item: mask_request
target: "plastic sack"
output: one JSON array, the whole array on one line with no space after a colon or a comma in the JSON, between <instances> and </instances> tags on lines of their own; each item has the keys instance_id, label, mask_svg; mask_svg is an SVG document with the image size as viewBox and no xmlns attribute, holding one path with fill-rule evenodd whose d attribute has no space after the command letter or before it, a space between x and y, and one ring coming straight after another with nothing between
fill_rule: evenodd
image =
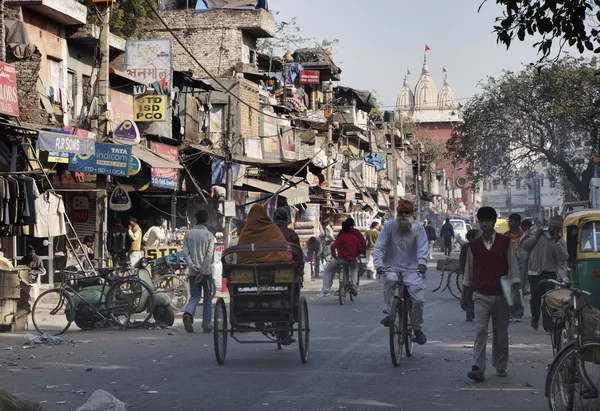
<instances>
[{"instance_id":1,"label":"plastic sack","mask_svg":"<svg viewBox=\"0 0 600 411\"><path fill-rule=\"evenodd\" d=\"M501 284L504 296L509 306L513 306L514 296L512 284L512 282L508 276L502 276L501 279ZM523 304L524 299L523 295L522 290L520 287L519 289L521 300L521 304Z\"/></svg>"},{"instance_id":2,"label":"plastic sack","mask_svg":"<svg viewBox=\"0 0 600 411\"><path fill-rule=\"evenodd\" d=\"M126 411L126 404L119 400L115 397L109 393L100 389L95 391L91 396L86 403L79 407L76 411Z\"/></svg>"}]
</instances>

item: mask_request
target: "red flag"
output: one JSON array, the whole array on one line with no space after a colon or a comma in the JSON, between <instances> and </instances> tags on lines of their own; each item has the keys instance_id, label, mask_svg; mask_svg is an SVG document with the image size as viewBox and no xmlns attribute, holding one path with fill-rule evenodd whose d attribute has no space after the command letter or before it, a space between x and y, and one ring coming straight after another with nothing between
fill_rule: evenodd
<instances>
[{"instance_id":1,"label":"red flag","mask_svg":"<svg viewBox=\"0 0 600 411\"><path fill-rule=\"evenodd\" d=\"M430 51L430 49L428 45L425 45L425 51Z\"/></svg>"}]
</instances>

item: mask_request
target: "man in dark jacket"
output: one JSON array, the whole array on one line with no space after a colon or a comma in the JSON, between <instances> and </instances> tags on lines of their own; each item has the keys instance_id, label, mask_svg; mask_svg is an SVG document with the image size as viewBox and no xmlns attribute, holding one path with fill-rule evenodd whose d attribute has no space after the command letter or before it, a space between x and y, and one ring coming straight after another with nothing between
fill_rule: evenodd
<instances>
[{"instance_id":1,"label":"man in dark jacket","mask_svg":"<svg viewBox=\"0 0 600 411\"><path fill-rule=\"evenodd\" d=\"M429 251L429 260L432 260L433 245L437 238L437 236L434 228L430 225L428 220L424 220L424 226L428 241Z\"/></svg>"},{"instance_id":2,"label":"man in dark jacket","mask_svg":"<svg viewBox=\"0 0 600 411\"><path fill-rule=\"evenodd\" d=\"M108 252L111 254L113 266L116 266L123 262L127 262L127 252L130 247L130 242L127 229L122 224L121 219L115 218L113 227L109 233L107 244Z\"/></svg>"},{"instance_id":3,"label":"man in dark jacket","mask_svg":"<svg viewBox=\"0 0 600 411\"><path fill-rule=\"evenodd\" d=\"M290 221L289 214L287 210L283 208L277 208L274 213L273 222L277 225L288 242L295 244L300 246L299 238L295 231L289 228L288 225Z\"/></svg>"},{"instance_id":4,"label":"man in dark jacket","mask_svg":"<svg viewBox=\"0 0 600 411\"><path fill-rule=\"evenodd\" d=\"M446 256L450 256L452 249L452 240L455 237L454 230L449 218L447 218L441 229L440 235L443 241L444 248L444 252Z\"/></svg>"}]
</instances>

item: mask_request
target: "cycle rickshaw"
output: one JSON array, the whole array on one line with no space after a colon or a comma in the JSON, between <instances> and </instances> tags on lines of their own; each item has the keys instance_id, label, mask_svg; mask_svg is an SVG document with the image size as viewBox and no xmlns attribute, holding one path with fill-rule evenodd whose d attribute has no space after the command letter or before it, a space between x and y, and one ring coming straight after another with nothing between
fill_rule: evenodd
<instances>
[{"instance_id":1,"label":"cycle rickshaw","mask_svg":"<svg viewBox=\"0 0 600 411\"><path fill-rule=\"evenodd\" d=\"M289 243L262 243L234 246L225 250L222 256L223 275L226 279L230 297L229 318L224 299L218 298L215 305L213 330L215 354L218 363L223 364L226 356L228 335L239 343L276 343L279 349L294 342L292 337L296 332L302 364L308 361L309 337L309 322L307 300L299 294L303 284L303 252L297 245ZM286 262L264 263L257 262L257 253L280 251L291 252L294 261ZM228 264L224 257L240 253L252 256L252 263ZM262 333L267 340L249 340L238 337L249 333Z\"/></svg>"}]
</instances>

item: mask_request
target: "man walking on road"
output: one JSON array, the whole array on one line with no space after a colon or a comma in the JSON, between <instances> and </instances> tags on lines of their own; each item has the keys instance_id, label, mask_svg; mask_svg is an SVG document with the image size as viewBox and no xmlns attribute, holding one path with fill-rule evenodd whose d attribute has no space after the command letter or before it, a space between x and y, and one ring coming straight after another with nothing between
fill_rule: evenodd
<instances>
[{"instance_id":1,"label":"man walking on road","mask_svg":"<svg viewBox=\"0 0 600 411\"><path fill-rule=\"evenodd\" d=\"M384 290L384 311L386 315L380 323L389 328L389 317L393 296L398 285L399 273L402 273L402 280L408 290L413 302L413 309L411 315L411 323L415 332L415 341L420 345L426 344L427 339L422 330L425 297L424 296L424 280L422 276L427 271L428 251L428 241L424 227L420 222L413 219L414 205L409 201L403 199L397 207L397 219L387 222L377 240L373 254L375 267L377 271L385 275Z\"/></svg>"},{"instance_id":2,"label":"man walking on road","mask_svg":"<svg viewBox=\"0 0 600 411\"><path fill-rule=\"evenodd\" d=\"M379 221L373 221L370 226L370 230L367 231L365 235L366 241L367 271L371 273L371 275L375 275L375 270L373 262L373 252L377 239L380 234L381 225L380 225Z\"/></svg>"},{"instance_id":3,"label":"man walking on road","mask_svg":"<svg viewBox=\"0 0 600 411\"><path fill-rule=\"evenodd\" d=\"M528 277L530 285L531 293L530 307L532 316L531 326L534 330L538 331L540 314L542 315L544 331L549 332L552 327L552 320L549 313L545 310L541 310L542 296L547 292L554 289L554 284L547 282L544 284L539 284L540 280L553 279L557 279L557 274L564 264L568 259L568 253L566 243L562 237L563 221L562 217L558 216L553 216L550 221L548 230L544 230L540 227L535 228L530 232L528 236L521 241L520 246L524 251L529 252L528 269Z\"/></svg>"},{"instance_id":4,"label":"man walking on road","mask_svg":"<svg viewBox=\"0 0 600 411\"><path fill-rule=\"evenodd\" d=\"M469 379L482 383L485 379L485 372L487 360L486 351L488 336L489 321L492 320L493 337L492 356L492 366L496 368L496 377L506 377L509 349L508 329L510 316L510 308L504 295L501 283L501 277L508 275L512 285L512 291L515 296L513 302L515 306L521 305L520 294L520 280L517 260L509 238L503 235L498 235L494 229L497 218L497 211L490 207L483 207L478 210L477 215L482 235L470 243L465 270L462 295L460 300L461 308L466 310L468 302L472 299L474 303L476 330L472 369L468 374Z\"/></svg>"},{"instance_id":5,"label":"man walking on road","mask_svg":"<svg viewBox=\"0 0 600 411\"><path fill-rule=\"evenodd\" d=\"M509 231L503 234L509 238L510 238L512 246L517 257L519 272L521 282L522 294L525 283L525 261L519 255L519 249L520 241L523 235L523 231L521 228L521 216L518 214L511 214L508 219ZM524 307L521 303L520 307L515 306L511 307L511 321L521 322L524 312Z\"/></svg>"},{"instance_id":6,"label":"man walking on road","mask_svg":"<svg viewBox=\"0 0 600 411\"><path fill-rule=\"evenodd\" d=\"M190 291L190 299L183 315L183 321L185 330L189 333L193 333L193 324L196 308L203 294L204 295L203 306L202 328L204 332L212 332L212 295L210 287L211 283L207 277L212 276L212 266L215 238L214 236L205 226L209 218L208 210L201 210L196 213L197 224L188 232L184 238L184 247L183 249L184 257L188 265L188 271Z\"/></svg>"},{"instance_id":7,"label":"man walking on road","mask_svg":"<svg viewBox=\"0 0 600 411\"><path fill-rule=\"evenodd\" d=\"M424 220L424 226L428 241L429 259L429 261L433 259L432 255L433 249L433 245L437 238L436 233L434 228L430 225L428 220Z\"/></svg>"},{"instance_id":8,"label":"man walking on road","mask_svg":"<svg viewBox=\"0 0 600 411\"><path fill-rule=\"evenodd\" d=\"M445 256L450 256L452 251L452 241L455 237L454 230L449 218L447 218L445 223L442 226L440 233L440 237L442 238L443 242Z\"/></svg>"}]
</instances>

